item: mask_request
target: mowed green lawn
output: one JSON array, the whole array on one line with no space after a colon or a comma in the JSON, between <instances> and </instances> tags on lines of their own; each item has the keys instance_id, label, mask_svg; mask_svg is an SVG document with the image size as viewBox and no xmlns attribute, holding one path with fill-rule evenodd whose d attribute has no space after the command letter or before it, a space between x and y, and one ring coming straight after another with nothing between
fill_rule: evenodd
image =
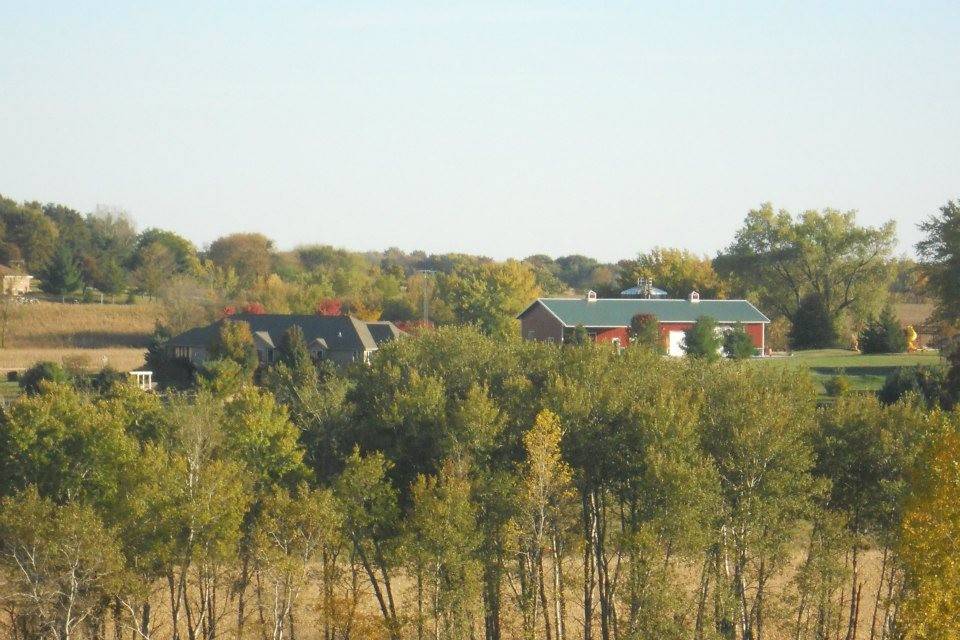
<instances>
[{"instance_id":1,"label":"mowed green lawn","mask_svg":"<svg viewBox=\"0 0 960 640\"><path fill-rule=\"evenodd\" d=\"M853 390L874 391L879 389L888 375L903 367L912 367L921 365L936 366L942 363L938 352L933 350L909 354L876 354L864 355L841 349L826 349L822 350L798 351L788 356L763 359L768 364L809 368L823 393L822 384L835 375L843 374L849 378Z\"/></svg>"}]
</instances>

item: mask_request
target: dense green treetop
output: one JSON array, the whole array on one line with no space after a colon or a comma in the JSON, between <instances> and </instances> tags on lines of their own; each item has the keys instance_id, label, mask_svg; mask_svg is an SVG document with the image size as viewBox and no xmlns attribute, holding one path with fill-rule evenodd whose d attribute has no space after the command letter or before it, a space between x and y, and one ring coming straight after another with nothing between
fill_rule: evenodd
<instances>
[{"instance_id":1,"label":"dense green treetop","mask_svg":"<svg viewBox=\"0 0 960 640\"><path fill-rule=\"evenodd\" d=\"M698 291L703 298L725 298L725 286L715 271L712 263L709 258L697 256L691 252L683 249L657 247L646 253L640 254L636 260L620 261L619 285L623 289L635 287L640 279L649 279L655 287L665 290L671 298L684 298L694 291Z\"/></svg>"},{"instance_id":2,"label":"dense green treetop","mask_svg":"<svg viewBox=\"0 0 960 640\"><path fill-rule=\"evenodd\" d=\"M960 202L951 200L941 207L938 213L931 215L919 225L920 230L925 234L925 238L916 244L916 248L920 258L922 271L928 282L929 290L937 297L937 312L940 317L952 321L960 320Z\"/></svg>"},{"instance_id":3,"label":"dense green treetop","mask_svg":"<svg viewBox=\"0 0 960 640\"><path fill-rule=\"evenodd\" d=\"M835 319L846 310L861 307L869 310L886 287L889 274L889 260L896 241L893 221L878 227L858 226L855 211L843 212L831 209L805 211L797 217L784 210L776 211L768 202L758 209L750 211L732 243L715 261L718 272L735 280L735 288L759 301L762 306L794 320L804 297L812 294L818 297L830 318Z\"/></svg>"}]
</instances>

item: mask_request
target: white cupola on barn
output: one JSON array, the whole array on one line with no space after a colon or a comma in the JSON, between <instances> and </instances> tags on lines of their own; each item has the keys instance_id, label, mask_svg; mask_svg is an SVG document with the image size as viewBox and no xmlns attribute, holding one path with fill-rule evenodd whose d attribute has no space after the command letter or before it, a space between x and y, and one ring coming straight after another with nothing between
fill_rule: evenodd
<instances>
[{"instance_id":1,"label":"white cupola on barn","mask_svg":"<svg viewBox=\"0 0 960 640\"><path fill-rule=\"evenodd\" d=\"M595 291L591 290L589 290L586 294L585 298L587 302L596 302L597 299L597 295Z\"/></svg>"},{"instance_id":2,"label":"white cupola on barn","mask_svg":"<svg viewBox=\"0 0 960 640\"><path fill-rule=\"evenodd\" d=\"M696 291L691 291L688 297L689 301L692 303L696 303L700 301L700 294Z\"/></svg>"}]
</instances>

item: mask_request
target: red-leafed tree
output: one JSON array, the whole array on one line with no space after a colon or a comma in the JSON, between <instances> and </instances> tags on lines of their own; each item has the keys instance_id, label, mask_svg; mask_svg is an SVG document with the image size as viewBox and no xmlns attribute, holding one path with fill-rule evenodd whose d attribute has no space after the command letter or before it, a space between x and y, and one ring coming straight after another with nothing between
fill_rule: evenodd
<instances>
[{"instance_id":1,"label":"red-leafed tree","mask_svg":"<svg viewBox=\"0 0 960 640\"><path fill-rule=\"evenodd\" d=\"M233 305L228 305L223 308L222 313L223 316L231 316L237 314L237 308Z\"/></svg>"},{"instance_id":2,"label":"red-leafed tree","mask_svg":"<svg viewBox=\"0 0 960 640\"><path fill-rule=\"evenodd\" d=\"M316 314L324 316L332 316L341 315L343 305L341 300L334 298L326 298L319 302L316 307Z\"/></svg>"},{"instance_id":3,"label":"red-leafed tree","mask_svg":"<svg viewBox=\"0 0 960 640\"><path fill-rule=\"evenodd\" d=\"M415 320L411 321L397 321L394 323L397 328L406 333L418 333L424 331L430 331L434 329L434 326L432 322L423 323L425 322L422 320Z\"/></svg>"},{"instance_id":4,"label":"red-leafed tree","mask_svg":"<svg viewBox=\"0 0 960 640\"><path fill-rule=\"evenodd\" d=\"M257 302L251 302L246 304L243 308L243 313L247 314L256 315L262 315L267 313L266 309L261 303Z\"/></svg>"}]
</instances>

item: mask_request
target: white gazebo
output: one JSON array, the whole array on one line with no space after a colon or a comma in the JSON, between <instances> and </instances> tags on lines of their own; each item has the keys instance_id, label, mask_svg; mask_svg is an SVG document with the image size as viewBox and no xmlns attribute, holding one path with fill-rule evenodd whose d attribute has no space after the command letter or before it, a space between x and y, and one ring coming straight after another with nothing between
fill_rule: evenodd
<instances>
[{"instance_id":1,"label":"white gazebo","mask_svg":"<svg viewBox=\"0 0 960 640\"><path fill-rule=\"evenodd\" d=\"M144 370L137 370L129 372L129 375L133 377L137 385L141 390L148 391L152 391L154 387L154 384L152 380L152 371Z\"/></svg>"}]
</instances>

